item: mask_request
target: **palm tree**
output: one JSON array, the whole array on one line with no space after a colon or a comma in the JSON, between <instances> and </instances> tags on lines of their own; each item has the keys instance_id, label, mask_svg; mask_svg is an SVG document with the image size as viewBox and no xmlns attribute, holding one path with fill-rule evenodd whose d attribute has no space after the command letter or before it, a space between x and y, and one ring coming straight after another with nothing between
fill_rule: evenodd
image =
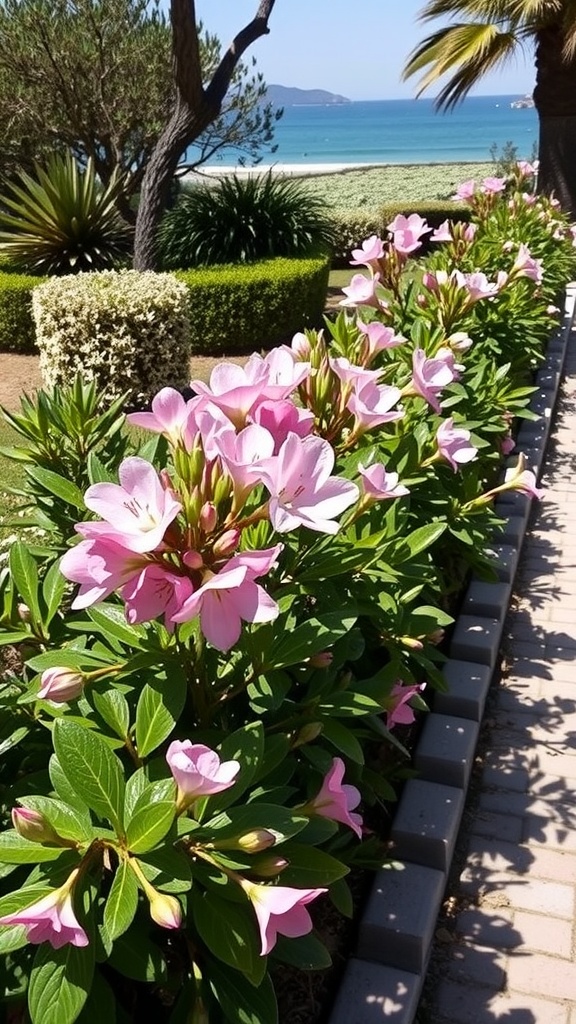
<instances>
[{"instance_id":1,"label":"palm tree","mask_svg":"<svg viewBox=\"0 0 576 1024\"><path fill-rule=\"evenodd\" d=\"M463 99L485 74L509 61L519 50L529 47L535 51L536 81L533 97L539 120L539 191L548 194L554 193L567 213L576 218L576 0L428 0L418 17L423 21L449 17L451 22L425 38L412 52L404 70L404 79L424 70L419 86L418 94L447 74L451 74L436 97L437 109L450 109Z\"/></svg>"}]
</instances>

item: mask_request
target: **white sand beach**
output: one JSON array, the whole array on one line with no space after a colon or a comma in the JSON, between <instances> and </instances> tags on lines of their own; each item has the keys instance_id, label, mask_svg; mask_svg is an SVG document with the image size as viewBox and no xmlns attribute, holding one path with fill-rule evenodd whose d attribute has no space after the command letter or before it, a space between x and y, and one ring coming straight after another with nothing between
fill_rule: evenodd
<instances>
[{"instance_id":1,"label":"white sand beach","mask_svg":"<svg viewBox=\"0 0 576 1024\"><path fill-rule=\"evenodd\" d=\"M238 165L219 165L203 166L198 170L184 176L186 178L191 177L206 176L215 177L233 175L244 178L265 174L270 171L280 175L295 176L305 176L341 173L353 170L364 170L389 166L385 163L316 163L290 164L277 163L273 164L260 164L249 167Z\"/></svg>"}]
</instances>

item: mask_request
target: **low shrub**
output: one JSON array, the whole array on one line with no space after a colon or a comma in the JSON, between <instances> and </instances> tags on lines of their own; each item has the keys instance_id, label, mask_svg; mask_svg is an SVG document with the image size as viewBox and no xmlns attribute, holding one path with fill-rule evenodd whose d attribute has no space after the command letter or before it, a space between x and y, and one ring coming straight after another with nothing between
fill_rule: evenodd
<instances>
[{"instance_id":1,"label":"low shrub","mask_svg":"<svg viewBox=\"0 0 576 1024\"><path fill-rule=\"evenodd\" d=\"M465 202L448 201L426 201L414 204L398 203L389 203L382 206L381 213L381 221L384 226L393 221L396 216L400 214L408 216L415 213L424 218L431 227L436 228L446 220L470 222L473 212Z\"/></svg>"},{"instance_id":2,"label":"low shrub","mask_svg":"<svg viewBox=\"0 0 576 1024\"><path fill-rule=\"evenodd\" d=\"M167 213L159 233L159 250L162 268L168 270L235 262L245 263L281 256L305 256L331 243L330 225L325 202L309 194L304 184L296 179L279 177L269 174L243 179L233 176L224 178L216 184L200 184L183 194L173 209Z\"/></svg>"},{"instance_id":3,"label":"low shrub","mask_svg":"<svg viewBox=\"0 0 576 1024\"><path fill-rule=\"evenodd\" d=\"M36 351L35 332L32 311L32 291L34 287L43 282L44 278L15 273L9 265L3 262L0 268L0 352L32 353Z\"/></svg>"},{"instance_id":4,"label":"low shrub","mask_svg":"<svg viewBox=\"0 0 576 1024\"><path fill-rule=\"evenodd\" d=\"M86 380L94 380L105 400L109 402L126 393L130 404L143 404L163 386L181 387L187 382L189 373L190 335L187 288L172 275L124 270L53 278L34 291L33 306L42 377L47 386L70 384L77 372L81 372Z\"/></svg>"},{"instance_id":5,"label":"low shrub","mask_svg":"<svg viewBox=\"0 0 576 1024\"><path fill-rule=\"evenodd\" d=\"M190 293L191 347L193 352L213 355L250 352L255 348L270 346L296 331L319 323L325 306L330 260L326 255L305 259L279 258L245 266L226 265L178 272L175 276L187 285Z\"/></svg>"},{"instance_id":6,"label":"low shrub","mask_svg":"<svg viewBox=\"0 0 576 1024\"><path fill-rule=\"evenodd\" d=\"M380 235L383 229L383 222L381 216L373 211L360 209L338 209L330 213L333 239L332 246L332 265L336 267L348 267L352 249L357 248L362 240L374 234Z\"/></svg>"}]
</instances>

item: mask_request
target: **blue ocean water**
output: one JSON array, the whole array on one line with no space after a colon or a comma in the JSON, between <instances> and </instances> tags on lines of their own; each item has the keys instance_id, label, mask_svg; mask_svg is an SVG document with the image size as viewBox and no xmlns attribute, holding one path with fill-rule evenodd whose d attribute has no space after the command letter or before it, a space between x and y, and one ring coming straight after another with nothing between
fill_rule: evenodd
<instances>
[{"instance_id":1,"label":"blue ocean water","mask_svg":"<svg viewBox=\"0 0 576 1024\"><path fill-rule=\"evenodd\" d=\"M496 142L499 152L508 141L516 145L519 158L531 159L538 135L537 115L533 108L513 109L510 103L519 96L477 96L468 98L451 113L437 113L432 98L352 102L348 104L287 107L275 130L276 153L262 152L262 163L422 163L490 160L490 147ZM225 152L212 164L236 162L236 156Z\"/></svg>"}]
</instances>

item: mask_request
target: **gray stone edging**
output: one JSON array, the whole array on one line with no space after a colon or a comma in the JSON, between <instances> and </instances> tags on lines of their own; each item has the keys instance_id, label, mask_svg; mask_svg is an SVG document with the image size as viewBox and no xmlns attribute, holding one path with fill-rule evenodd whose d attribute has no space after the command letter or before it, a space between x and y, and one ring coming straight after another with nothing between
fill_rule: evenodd
<instances>
[{"instance_id":1,"label":"gray stone edging","mask_svg":"<svg viewBox=\"0 0 576 1024\"><path fill-rule=\"evenodd\" d=\"M402 865L378 871L359 926L357 947L346 968L328 1024L382 1024L383 1019L398 1024L413 1024L427 970L436 925L460 823L486 698L498 657L500 643L518 561L529 518L531 498L515 491L502 494L495 504L498 514L506 521L504 529L491 546L499 581L490 584L474 578L465 595L462 612L455 625L449 659L443 670L448 691L435 695L434 710L428 714L413 758L420 775L405 784L392 826L393 858ZM566 350L575 315L576 284L567 285L563 321L549 342L546 359L536 378L538 388L529 405L541 418L537 421L524 421L518 433L517 450L525 453L529 468L541 473L562 374Z\"/></svg>"}]
</instances>

